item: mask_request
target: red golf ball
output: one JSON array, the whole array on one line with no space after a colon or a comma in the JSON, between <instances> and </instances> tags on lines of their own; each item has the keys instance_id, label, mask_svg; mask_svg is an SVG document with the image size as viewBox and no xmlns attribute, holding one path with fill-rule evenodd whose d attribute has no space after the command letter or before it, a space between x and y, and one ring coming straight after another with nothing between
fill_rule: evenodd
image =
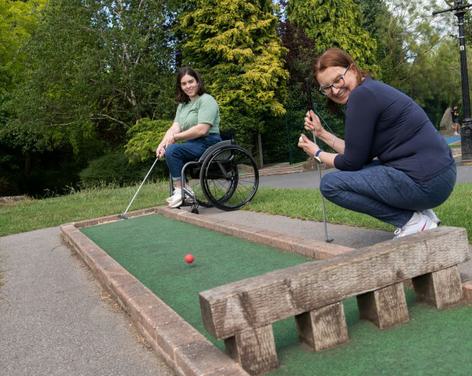
<instances>
[{"instance_id":1,"label":"red golf ball","mask_svg":"<svg viewBox=\"0 0 472 376\"><path fill-rule=\"evenodd\" d=\"M195 259L193 255L191 254L187 254L186 256L185 254L184 260L187 264L191 264L193 263Z\"/></svg>"}]
</instances>

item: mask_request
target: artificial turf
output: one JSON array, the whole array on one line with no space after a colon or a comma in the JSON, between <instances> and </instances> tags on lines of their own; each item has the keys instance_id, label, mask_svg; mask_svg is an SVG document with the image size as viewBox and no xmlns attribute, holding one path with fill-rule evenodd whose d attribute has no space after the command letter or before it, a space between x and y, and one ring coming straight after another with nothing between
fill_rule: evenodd
<instances>
[{"instance_id":1,"label":"artificial turf","mask_svg":"<svg viewBox=\"0 0 472 376\"><path fill-rule=\"evenodd\" d=\"M223 341L217 341L204 329L200 315L198 292L223 284L308 261L305 257L278 251L273 248L260 245L156 215L150 215L82 229L84 233L217 346L223 349ZM274 324L274 333L280 364L280 368L269 373L276 376L341 375L472 375L472 306L463 306L440 311L426 305L415 303L414 292L407 291L410 316L410 322L382 331L369 322L359 320L355 298L348 299L344 303L350 338L349 342L336 348L316 353L298 341L294 320L288 319ZM185 264L182 257L191 252L197 260L191 265Z\"/></svg>"}]
</instances>

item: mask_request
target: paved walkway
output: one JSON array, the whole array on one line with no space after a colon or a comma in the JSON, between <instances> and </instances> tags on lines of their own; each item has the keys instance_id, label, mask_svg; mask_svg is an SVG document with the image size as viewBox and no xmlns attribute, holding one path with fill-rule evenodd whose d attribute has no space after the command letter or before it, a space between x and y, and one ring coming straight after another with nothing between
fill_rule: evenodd
<instances>
[{"instance_id":1,"label":"paved walkway","mask_svg":"<svg viewBox=\"0 0 472 376\"><path fill-rule=\"evenodd\" d=\"M3 285L0 289L0 375L5 376L123 376L170 376L174 374L155 354L145 346L127 317L115 303L109 299L84 265L72 252L61 243L57 227L0 238L0 251Z\"/></svg>"}]
</instances>

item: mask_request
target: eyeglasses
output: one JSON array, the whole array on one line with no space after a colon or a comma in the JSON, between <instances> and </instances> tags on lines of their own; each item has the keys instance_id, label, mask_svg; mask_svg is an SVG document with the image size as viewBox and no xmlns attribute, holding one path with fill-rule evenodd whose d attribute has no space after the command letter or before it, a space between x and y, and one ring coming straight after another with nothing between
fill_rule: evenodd
<instances>
[{"instance_id":1,"label":"eyeglasses","mask_svg":"<svg viewBox=\"0 0 472 376\"><path fill-rule=\"evenodd\" d=\"M343 74L337 77L332 83L332 84L324 86L320 86L319 91L324 95L329 95L332 91L333 88L340 88L345 83L345 79L344 78L348 70L350 69L351 65L349 65L346 69Z\"/></svg>"}]
</instances>

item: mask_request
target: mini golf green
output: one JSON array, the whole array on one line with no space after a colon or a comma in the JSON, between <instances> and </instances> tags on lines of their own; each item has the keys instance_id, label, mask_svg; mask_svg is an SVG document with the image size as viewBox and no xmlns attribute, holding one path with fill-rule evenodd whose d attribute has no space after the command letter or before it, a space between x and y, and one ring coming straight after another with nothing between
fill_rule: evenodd
<instances>
[{"instance_id":1,"label":"mini golf green","mask_svg":"<svg viewBox=\"0 0 472 376\"><path fill-rule=\"evenodd\" d=\"M273 248L253 243L157 215L149 215L81 229L85 234L218 347L224 349L223 341L217 341L206 332L201 321L198 292L227 283L305 262L307 258L297 255L281 252ZM350 338L348 343L333 349L316 353L298 342L294 319L287 319L275 324L274 329L280 368L271 372L271 375L303 376L308 375L468 375L472 374L472 306L463 306L440 311L422 304L416 304L413 292L407 290L410 318L408 323L382 331L369 322L359 320L355 297L344 302ZM195 262L189 265L184 262L184 256L189 253L195 255Z\"/></svg>"}]
</instances>

